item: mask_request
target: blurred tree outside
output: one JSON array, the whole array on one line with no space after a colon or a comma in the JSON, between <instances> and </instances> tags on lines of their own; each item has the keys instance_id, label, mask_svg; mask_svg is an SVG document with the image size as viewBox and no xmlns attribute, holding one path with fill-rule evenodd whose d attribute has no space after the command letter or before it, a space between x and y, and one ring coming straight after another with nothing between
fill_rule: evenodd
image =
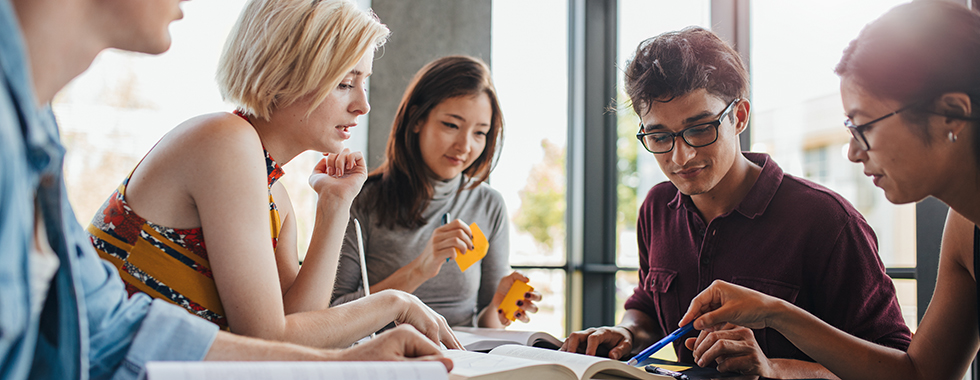
<instances>
[{"instance_id":1,"label":"blurred tree outside","mask_svg":"<svg viewBox=\"0 0 980 380\"><path fill-rule=\"evenodd\" d=\"M529 233L535 241L549 252L554 248L556 242L564 240L565 234L564 228L566 183L565 174L566 148L545 139L540 143L544 152L544 159L532 168L525 186L519 193L521 204L514 219L515 226L520 230ZM639 183L637 164L638 142L635 137L639 120L631 108L623 107L617 111L617 197L617 230L635 230L637 215L637 187Z\"/></svg>"},{"instance_id":2,"label":"blurred tree outside","mask_svg":"<svg viewBox=\"0 0 980 380\"><path fill-rule=\"evenodd\" d=\"M623 106L617 108L617 132L618 136L617 143L617 193L618 197L617 210L617 230L635 230L638 210L637 198L638 194L639 177L637 159L638 150L640 143L635 137L639 127L639 120L632 108ZM621 94L621 99L626 97Z\"/></svg>"},{"instance_id":3,"label":"blurred tree outside","mask_svg":"<svg viewBox=\"0 0 980 380\"><path fill-rule=\"evenodd\" d=\"M556 242L563 242L565 237L566 179L565 175L566 147L551 142L547 139L543 139L541 145L544 152L544 158L531 169L526 185L519 193L521 204L513 220L517 229L529 233L544 250L549 252L554 249Z\"/></svg>"}]
</instances>

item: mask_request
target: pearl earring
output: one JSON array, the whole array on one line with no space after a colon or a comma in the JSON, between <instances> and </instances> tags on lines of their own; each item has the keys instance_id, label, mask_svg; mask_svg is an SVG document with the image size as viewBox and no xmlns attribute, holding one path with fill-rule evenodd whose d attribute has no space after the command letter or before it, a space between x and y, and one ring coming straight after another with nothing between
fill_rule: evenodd
<instances>
[{"instance_id":1,"label":"pearl earring","mask_svg":"<svg viewBox=\"0 0 980 380\"><path fill-rule=\"evenodd\" d=\"M957 136L952 133L954 132L951 131L949 132L948 133L948 138L951 143L955 143L957 140Z\"/></svg>"}]
</instances>

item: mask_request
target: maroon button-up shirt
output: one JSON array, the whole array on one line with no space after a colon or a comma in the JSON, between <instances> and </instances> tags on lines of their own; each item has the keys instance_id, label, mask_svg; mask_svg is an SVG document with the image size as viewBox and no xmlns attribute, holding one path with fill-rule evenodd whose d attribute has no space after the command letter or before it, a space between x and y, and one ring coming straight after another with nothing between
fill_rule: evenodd
<instances>
[{"instance_id":1,"label":"maroon button-up shirt","mask_svg":"<svg viewBox=\"0 0 980 380\"><path fill-rule=\"evenodd\" d=\"M762 167L762 172L748 194L734 210L707 223L702 219L690 197L681 194L671 182L660 183L650 190L640 210L637 225L640 265L640 283L625 305L626 309L640 310L650 316L658 327L650 334L661 338L673 331L695 296L717 279L745 286L793 303L841 330L870 341L904 350L908 347L912 335L903 320L893 285L878 256L875 234L858 211L839 195L815 183L786 174L766 154L744 153L746 157ZM811 360L774 329L755 330L756 339L767 357ZM684 338L674 342L679 361L693 363L692 352L683 346ZM688 336L698 336L696 330Z\"/></svg>"}]
</instances>

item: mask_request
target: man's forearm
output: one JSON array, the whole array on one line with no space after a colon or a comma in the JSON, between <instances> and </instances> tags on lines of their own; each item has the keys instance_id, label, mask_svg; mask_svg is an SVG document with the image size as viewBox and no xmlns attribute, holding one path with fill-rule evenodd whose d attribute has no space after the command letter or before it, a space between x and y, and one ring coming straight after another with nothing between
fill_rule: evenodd
<instances>
[{"instance_id":1,"label":"man's forearm","mask_svg":"<svg viewBox=\"0 0 980 380\"><path fill-rule=\"evenodd\" d=\"M287 343L269 341L237 335L220 330L204 359L210 361L318 361L337 360L339 354L338 350L319 349Z\"/></svg>"},{"instance_id":2,"label":"man's forearm","mask_svg":"<svg viewBox=\"0 0 980 380\"><path fill-rule=\"evenodd\" d=\"M649 332L654 330L654 321L645 313L641 311L633 309L627 309L621 322L617 326L625 328L631 333L632 343L632 352L638 352L657 340L661 337L653 337Z\"/></svg>"}]
</instances>

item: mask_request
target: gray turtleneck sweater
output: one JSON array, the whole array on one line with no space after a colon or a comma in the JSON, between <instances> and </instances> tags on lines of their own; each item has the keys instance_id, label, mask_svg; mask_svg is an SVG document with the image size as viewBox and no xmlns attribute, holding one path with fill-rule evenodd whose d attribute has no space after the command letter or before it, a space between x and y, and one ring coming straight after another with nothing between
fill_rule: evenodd
<instances>
[{"instance_id":1,"label":"gray turtleneck sweater","mask_svg":"<svg viewBox=\"0 0 980 380\"><path fill-rule=\"evenodd\" d=\"M375 216L355 206L351 211L351 218L357 218L363 231L369 282L373 284L381 281L416 258L423 250L436 228L440 226L442 215L449 211L453 219L460 219L467 224L476 222L489 241L489 252L485 258L461 273L456 261L446 262L436 276L424 283L412 293L437 312L443 315L451 326L473 326L476 314L490 303L501 278L510 273L509 261L508 216L501 195L484 183L473 189L458 190L468 179L461 175L448 181L434 181L434 196L422 215L427 224L414 230L398 226L391 230L378 224ZM332 304L337 305L362 297L363 291L355 230L351 220L344 241L333 296ZM365 189L378 183L374 182L364 184Z\"/></svg>"}]
</instances>

